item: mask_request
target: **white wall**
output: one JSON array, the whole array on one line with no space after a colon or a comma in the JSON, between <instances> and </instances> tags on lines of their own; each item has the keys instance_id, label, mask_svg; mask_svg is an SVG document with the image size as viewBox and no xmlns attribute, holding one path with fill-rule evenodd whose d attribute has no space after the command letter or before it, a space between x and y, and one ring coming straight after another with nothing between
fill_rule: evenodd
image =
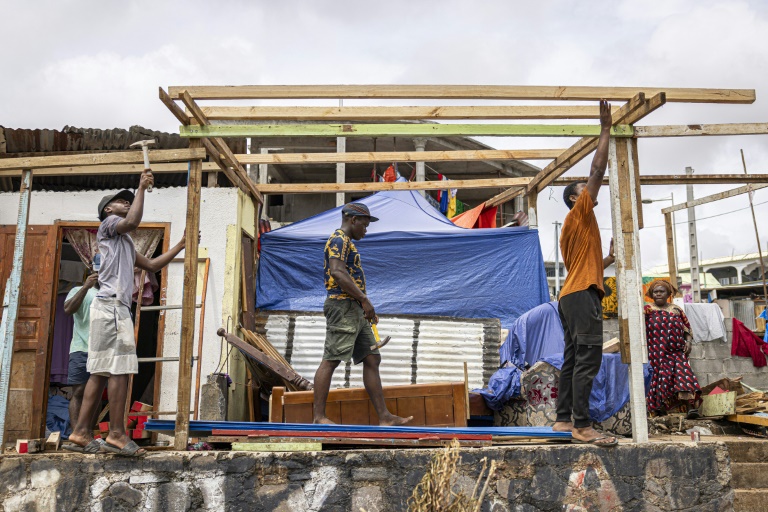
<instances>
[{"instance_id":1,"label":"white wall","mask_svg":"<svg viewBox=\"0 0 768 512\"><path fill-rule=\"evenodd\" d=\"M207 293L202 376L214 372L219 360L220 340L215 331L227 321L222 317L227 237L227 226L237 224L237 188L202 188L201 195L200 248L207 248L211 261ZM56 220L69 221L98 221L96 211L100 199L111 191L56 192L32 192L29 224L46 225L53 224ZM144 222L171 222L169 246L178 242L185 228L186 204L186 188L162 188L145 195ZM160 410L176 411L178 362L164 363L162 376ZM166 311L164 357L177 357L179 353L181 310ZM171 263L168 270L167 304L181 304L183 283L183 263ZM19 193L0 193L0 225L15 225L18 213ZM197 355L197 347L199 319L199 313L195 325L196 332L194 354ZM163 419L174 419L171 415Z\"/></svg>"}]
</instances>

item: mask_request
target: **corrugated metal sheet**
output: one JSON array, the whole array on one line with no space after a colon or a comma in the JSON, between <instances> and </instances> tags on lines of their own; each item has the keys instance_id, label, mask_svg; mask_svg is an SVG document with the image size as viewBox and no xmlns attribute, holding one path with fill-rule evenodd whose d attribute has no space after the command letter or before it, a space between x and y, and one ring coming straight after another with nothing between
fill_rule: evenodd
<instances>
[{"instance_id":1,"label":"corrugated metal sheet","mask_svg":"<svg viewBox=\"0 0 768 512\"><path fill-rule=\"evenodd\" d=\"M732 311L735 318L742 322L745 326L751 330L756 330L757 327L755 317L755 305L753 300L732 300L731 305Z\"/></svg>"},{"instance_id":2,"label":"corrugated metal sheet","mask_svg":"<svg viewBox=\"0 0 768 512\"><path fill-rule=\"evenodd\" d=\"M500 322L495 319L447 319L389 316L380 315L379 331L382 336L391 336L392 340L382 350L382 363L380 370L383 385L401 385L405 384L463 380L463 363L467 361L470 388L482 387L498 367L500 339ZM325 319L322 314L308 313L274 313L264 312L268 317L265 325L268 339L291 364L298 373L311 381L322 358L325 335ZM349 365L336 369L331 387L362 387L362 365Z\"/></svg>"}]
</instances>

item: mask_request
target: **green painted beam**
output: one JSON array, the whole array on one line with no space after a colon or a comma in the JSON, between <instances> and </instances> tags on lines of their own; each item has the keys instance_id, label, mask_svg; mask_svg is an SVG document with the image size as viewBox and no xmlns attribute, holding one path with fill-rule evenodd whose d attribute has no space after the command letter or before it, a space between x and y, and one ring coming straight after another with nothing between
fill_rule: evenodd
<instances>
[{"instance_id":1,"label":"green painted beam","mask_svg":"<svg viewBox=\"0 0 768 512\"><path fill-rule=\"evenodd\" d=\"M278 124L257 124L255 125L198 125L180 126L180 136L185 137L298 137L379 137L392 136L415 137L483 136L571 137L597 137L600 133L600 125L503 124ZM630 125L616 125L611 132L614 137L632 137L635 129Z\"/></svg>"}]
</instances>

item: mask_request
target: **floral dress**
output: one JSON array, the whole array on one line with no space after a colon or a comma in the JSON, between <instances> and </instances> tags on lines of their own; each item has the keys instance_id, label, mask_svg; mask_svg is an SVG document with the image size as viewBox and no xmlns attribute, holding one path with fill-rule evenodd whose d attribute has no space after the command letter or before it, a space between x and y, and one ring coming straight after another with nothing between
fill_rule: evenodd
<instances>
[{"instance_id":1,"label":"floral dress","mask_svg":"<svg viewBox=\"0 0 768 512\"><path fill-rule=\"evenodd\" d=\"M690 325L683 311L677 305L669 304L662 308L653 304L645 306L646 332L650 365L654 369L649 391L646 398L648 411L666 411L677 406L684 405L696 408L700 400L701 388L690 366L688 358L685 354L686 334L691 335Z\"/></svg>"}]
</instances>

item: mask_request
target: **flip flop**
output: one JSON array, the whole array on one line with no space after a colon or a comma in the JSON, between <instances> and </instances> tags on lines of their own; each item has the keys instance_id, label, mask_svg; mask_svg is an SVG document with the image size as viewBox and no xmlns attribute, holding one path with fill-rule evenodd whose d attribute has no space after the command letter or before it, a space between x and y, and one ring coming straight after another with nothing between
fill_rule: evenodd
<instances>
[{"instance_id":1,"label":"flip flop","mask_svg":"<svg viewBox=\"0 0 768 512\"><path fill-rule=\"evenodd\" d=\"M129 457L140 457L145 455L146 451L142 453L138 453L141 448L132 440L125 445L122 449L105 441L102 448L105 451L119 455Z\"/></svg>"},{"instance_id":2,"label":"flip flop","mask_svg":"<svg viewBox=\"0 0 768 512\"><path fill-rule=\"evenodd\" d=\"M616 446L618 443L618 439L614 436L608 436L602 435L588 441L578 440L580 439L573 438L571 442L575 444L585 444L597 446L602 446L607 447ZM613 442L597 442L604 440L613 438Z\"/></svg>"},{"instance_id":3,"label":"flip flop","mask_svg":"<svg viewBox=\"0 0 768 512\"><path fill-rule=\"evenodd\" d=\"M100 452L103 445L103 441L99 439L92 439L87 445L83 446L78 445L74 443L68 443L61 446L66 450L71 451L79 453L90 454L95 454Z\"/></svg>"},{"instance_id":4,"label":"flip flop","mask_svg":"<svg viewBox=\"0 0 768 512\"><path fill-rule=\"evenodd\" d=\"M694 420L700 418L701 416L698 409L692 409L687 412L686 419L690 420Z\"/></svg>"}]
</instances>

